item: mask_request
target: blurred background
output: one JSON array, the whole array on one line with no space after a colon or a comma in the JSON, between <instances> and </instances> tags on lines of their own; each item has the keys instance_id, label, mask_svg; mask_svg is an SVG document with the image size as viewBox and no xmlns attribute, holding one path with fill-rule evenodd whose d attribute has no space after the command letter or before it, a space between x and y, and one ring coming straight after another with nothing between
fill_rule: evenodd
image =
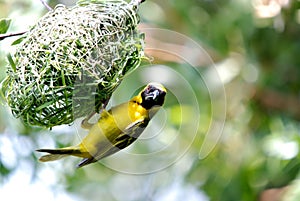
<instances>
[{"instance_id":1,"label":"blurred background","mask_svg":"<svg viewBox=\"0 0 300 201\"><path fill-rule=\"evenodd\" d=\"M190 201L275 200L298 200L300 196L299 178L300 158L299 151L300 133L300 59L298 55L300 50L300 0L191 0L187 1L175 0L148 0L140 6L141 30L146 33L146 54L150 59L146 61L135 71L126 77L114 94L109 106L128 100L140 87L150 81L159 81L166 85L169 91L165 105L146 131L136 143L123 151L98 163L76 170L75 165L80 161L76 158L68 158L57 162L42 164L37 161L39 155L33 151L38 148L51 148L78 143L86 133L80 127L79 121L69 126L61 126L48 130L23 125L19 120L14 118L5 102L0 107L0 196L14 201L21 196L27 200L67 200L82 201L86 200L127 201L177 201L186 200ZM8 32L17 32L26 30L36 23L47 10L39 0L0 0L0 18L11 18L12 22ZM6 54L14 50L10 45L16 38L11 38L0 41L0 80L4 79L7 66ZM60 3L70 6L74 5L76 1L50 0L49 5L53 8Z\"/></svg>"}]
</instances>

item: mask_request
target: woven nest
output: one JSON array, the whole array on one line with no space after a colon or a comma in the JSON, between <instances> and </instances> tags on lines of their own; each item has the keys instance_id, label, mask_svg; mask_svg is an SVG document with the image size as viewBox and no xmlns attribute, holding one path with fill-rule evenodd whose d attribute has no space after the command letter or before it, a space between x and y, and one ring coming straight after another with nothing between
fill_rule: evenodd
<instances>
[{"instance_id":1,"label":"woven nest","mask_svg":"<svg viewBox=\"0 0 300 201\"><path fill-rule=\"evenodd\" d=\"M15 117L20 118L27 124L40 126L48 128L59 125L72 123L75 118L85 116L94 111L98 111L101 104L108 100L126 73L138 66L143 56L143 47L144 37L137 29L138 20L137 9L142 0L136 0L129 3L121 0L92 0L90 1L80 1L75 7L69 8L59 4L53 11L49 11L26 35L23 40L18 46L13 58L14 62L7 72L7 76L2 85L2 91Z\"/></svg>"}]
</instances>

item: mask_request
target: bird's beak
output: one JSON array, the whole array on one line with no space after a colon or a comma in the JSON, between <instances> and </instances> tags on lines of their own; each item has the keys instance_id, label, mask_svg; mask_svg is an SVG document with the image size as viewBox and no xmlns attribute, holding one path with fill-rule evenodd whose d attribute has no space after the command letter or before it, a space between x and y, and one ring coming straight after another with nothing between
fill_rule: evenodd
<instances>
[{"instance_id":1,"label":"bird's beak","mask_svg":"<svg viewBox=\"0 0 300 201\"><path fill-rule=\"evenodd\" d=\"M154 90L154 91L147 95L145 98L147 100L151 99L154 100L158 97L160 93L159 90Z\"/></svg>"}]
</instances>

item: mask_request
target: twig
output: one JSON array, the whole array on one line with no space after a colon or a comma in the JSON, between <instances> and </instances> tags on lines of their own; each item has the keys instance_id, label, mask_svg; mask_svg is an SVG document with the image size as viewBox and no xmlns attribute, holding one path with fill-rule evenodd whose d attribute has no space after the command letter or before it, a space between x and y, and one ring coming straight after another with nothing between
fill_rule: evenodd
<instances>
[{"instance_id":1,"label":"twig","mask_svg":"<svg viewBox=\"0 0 300 201\"><path fill-rule=\"evenodd\" d=\"M50 11L54 10L47 4L45 0L40 0L43 5Z\"/></svg>"},{"instance_id":2,"label":"twig","mask_svg":"<svg viewBox=\"0 0 300 201\"><path fill-rule=\"evenodd\" d=\"M5 39L6 38L16 36L22 35L28 31L23 31L21 32L12 33L4 34L0 34L0 41ZM45 0L40 0L41 2L49 11L53 10L46 2Z\"/></svg>"},{"instance_id":3,"label":"twig","mask_svg":"<svg viewBox=\"0 0 300 201\"><path fill-rule=\"evenodd\" d=\"M5 39L6 38L16 36L22 35L28 31L23 31L21 32L12 33L4 34L0 34L0 41Z\"/></svg>"}]
</instances>

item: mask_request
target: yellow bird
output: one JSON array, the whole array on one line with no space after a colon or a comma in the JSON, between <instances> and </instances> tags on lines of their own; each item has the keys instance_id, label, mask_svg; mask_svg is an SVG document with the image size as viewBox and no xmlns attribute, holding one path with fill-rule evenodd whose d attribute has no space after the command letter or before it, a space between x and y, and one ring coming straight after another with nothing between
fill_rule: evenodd
<instances>
[{"instance_id":1,"label":"yellow bird","mask_svg":"<svg viewBox=\"0 0 300 201\"><path fill-rule=\"evenodd\" d=\"M107 111L104 108L100 115L99 120L93 125L91 127L88 134L79 145L57 149L38 149L37 152L47 152L48 154L43 156L39 159L41 162L54 161L70 155L84 158L77 166L78 168L95 162L103 158L113 154L130 145L139 137L146 127L153 116L164 103L165 96L167 91L160 83L149 83L140 93L129 101L116 106Z\"/></svg>"}]
</instances>

